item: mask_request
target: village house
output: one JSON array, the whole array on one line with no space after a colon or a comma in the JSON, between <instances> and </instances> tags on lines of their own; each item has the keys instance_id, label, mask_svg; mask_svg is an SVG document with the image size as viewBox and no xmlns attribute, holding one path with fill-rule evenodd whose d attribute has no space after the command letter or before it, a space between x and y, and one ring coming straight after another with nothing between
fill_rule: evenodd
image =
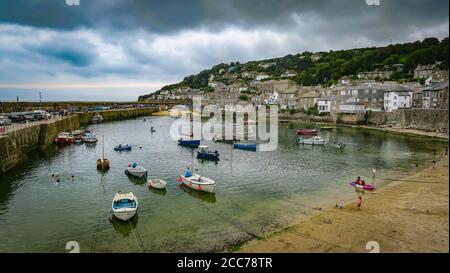
<instances>
[{"instance_id":1,"label":"village house","mask_svg":"<svg viewBox=\"0 0 450 273\"><path fill-rule=\"evenodd\" d=\"M428 65L418 65L417 67L414 71L414 78L419 79L426 79L433 76L433 74L437 75L441 74L440 70L437 64L430 64Z\"/></svg>"},{"instance_id":2,"label":"village house","mask_svg":"<svg viewBox=\"0 0 450 273\"><path fill-rule=\"evenodd\" d=\"M334 95L330 95L318 99L317 101L317 105L319 113L334 113L339 112L339 106L342 104L346 103L350 96Z\"/></svg>"},{"instance_id":3,"label":"village house","mask_svg":"<svg viewBox=\"0 0 450 273\"><path fill-rule=\"evenodd\" d=\"M255 78L256 81L262 81L262 80L270 78L271 77L267 74L265 73L262 73L258 74Z\"/></svg>"},{"instance_id":4,"label":"village house","mask_svg":"<svg viewBox=\"0 0 450 273\"><path fill-rule=\"evenodd\" d=\"M265 93L282 92L288 90L289 88L296 87L296 82L295 82L291 80L267 80L269 81L259 82L255 83L254 86L260 93Z\"/></svg>"},{"instance_id":5,"label":"village house","mask_svg":"<svg viewBox=\"0 0 450 273\"><path fill-rule=\"evenodd\" d=\"M448 109L449 85L449 80L436 84L432 86L426 87L422 89L422 104L423 108L432 109Z\"/></svg>"},{"instance_id":6,"label":"village house","mask_svg":"<svg viewBox=\"0 0 450 273\"><path fill-rule=\"evenodd\" d=\"M299 97L298 101L298 105L300 109L302 109L306 110L315 106L316 106L317 102L320 97L319 93L316 91L311 91Z\"/></svg>"},{"instance_id":7,"label":"village house","mask_svg":"<svg viewBox=\"0 0 450 273\"><path fill-rule=\"evenodd\" d=\"M297 90L297 86L295 85L283 90L279 90L278 93L279 94L278 101L279 104L281 109L288 109L290 104L293 107L294 107L294 105L293 101L295 101L295 109L297 108L297 96L296 98ZM294 109L294 108L290 108L290 109Z\"/></svg>"},{"instance_id":8,"label":"village house","mask_svg":"<svg viewBox=\"0 0 450 273\"><path fill-rule=\"evenodd\" d=\"M339 106L339 112L344 113L356 114L365 113L365 105L361 103L353 101L354 102L349 101L351 102L346 102L340 105Z\"/></svg>"},{"instance_id":9,"label":"village house","mask_svg":"<svg viewBox=\"0 0 450 273\"><path fill-rule=\"evenodd\" d=\"M391 112L400 109L407 109L412 107L413 90L410 89L399 85L389 87L385 90L384 97L384 110L387 112Z\"/></svg>"},{"instance_id":10,"label":"village house","mask_svg":"<svg viewBox=\"0 0 450 273\"><path fill-rule=\"evenodd\" d=\"M366 110L376 111L380 111L383 109L384 101L384 94L385 88L383 85L376 83L364 83L357 86L353 86L341 89L339 92L339 95L344 96L349 96L353 98L355 102L363 104Z\"/></svg>"}]
</instances>

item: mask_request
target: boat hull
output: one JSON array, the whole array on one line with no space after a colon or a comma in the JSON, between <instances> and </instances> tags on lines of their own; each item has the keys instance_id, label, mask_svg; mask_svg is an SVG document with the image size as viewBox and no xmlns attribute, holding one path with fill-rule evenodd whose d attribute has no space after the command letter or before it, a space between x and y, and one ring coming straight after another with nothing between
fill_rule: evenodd
<instances>
[{"instance_id":1,"label":"boat hull","mask_svg":"<svg viewBox=\"0 0 450 273\"><path fill-rule=\"evenodd\" d=\"M235 144L234 143L233 148L242 150L255 151L257 150L257 145L255 144Z\"/></svg>"},{"instance_id":2,"label":"boat hull","mask_svg":"<svg viewBox=\"0 0 450 273\"><path fill-rule=\"evenodd\" d=\"M214 193L215 183L213 184L209 184L199 183L192 179L181 176L182 182L184 185L192 189L199 191L211 193Z\"/></svg>"},{"instance_id":3,"label":"boat hull","mask_svg":"<svg viewBox=\"0 0 450 273\"><path fill-rule=\"evenodd\" d=\"M178 145L182 146L189 147L197 148L200 144L200 140L178 140Z\"/></svg>"},{"instance_id":4,"label":"boat hull","mask_svg":"<svg viewBox=\"0 0 450 273\"><path fill-rule=\"evenodd\" d=\"M319 133L318 132L316 129L299 129L297 132L298 135L302 135L315 136Z\"/></svg>"},{"instance_id":5,"label":"boat hull","mask_svg":"<svg viewBox=\"0 0 450 273\"><path fill-rule=\"evenodd\" d=\"M137 208L136 210L124 211L114 211L113 209L113 215L118 219L124 221L126 221L132 218L136 215L137 211Z\"/></svg>"},{"instance_id":6,"label":"boat hull","mask_svg":"<svg viewBox=\"0 0 450 273\"><path fill-rule=\"evenodd\" d=\"M137 177L142 178L146 176L147 175L147 171L136 170L128 169L124 172L128 175Z\"/></svg>"},{"instance_id":7,"label":"boat hull","mask_svg":"<svg viewBox=\"0 0 450 273\"><path fill-rule=\"evenodd\" d=\"M198 159L207 160L218 161L219 159L219 155L214 153L205 153L199 152L197 153L197 157Z\"/></svg>"},{"instance_id":8,"label":"boat hull","mask_svg":"<svg viewBox=\"0 0 450 273\"><path fill-rule=\"evenodd\" d=\"M150 179L149 181L148 179L147 186L150 188L159 189L161 190L166 188L166 186L167 182L159 179Z\"/></svg>"}]
</instances>

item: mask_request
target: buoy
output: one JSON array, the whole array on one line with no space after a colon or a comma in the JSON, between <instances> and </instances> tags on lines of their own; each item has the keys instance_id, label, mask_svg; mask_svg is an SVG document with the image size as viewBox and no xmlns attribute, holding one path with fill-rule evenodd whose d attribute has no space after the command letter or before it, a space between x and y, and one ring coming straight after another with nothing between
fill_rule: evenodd
<instances>
[{"instance_id":1,"label":"buoy","mask_svg":"<svg viewBox=\"0 0 450 273\"><path fill-rule=\"evenodd\" d=\"M178 182L182 182L182 177L179 177L178 180Z\"/></svg>"}]
</instances>

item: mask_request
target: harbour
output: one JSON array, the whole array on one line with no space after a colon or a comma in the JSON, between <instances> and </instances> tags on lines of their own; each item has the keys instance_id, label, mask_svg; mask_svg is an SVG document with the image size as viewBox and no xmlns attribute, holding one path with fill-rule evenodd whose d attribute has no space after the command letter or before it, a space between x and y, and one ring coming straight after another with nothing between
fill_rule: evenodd
<instances>
[{"instance_id":1,"label":"harbour","mask_svg":"<svg viewBox=\"0 0 450 273\"><path fill-rule=\"evenodd\" d=\"M28 159L1 177L0 190L0 240L0 252L63 252L67 241L77 241L82 252L215 252L283 228L300 217L352 198L355 194L349 183L361 174L370 183L373 169L377 170L376 186L382 187L394 178L401 177L416 170L416 165L430 164L435 158L435 153L444 149L446 143L429 138L395 135L384 132L336 126L333 130L320 131L319 135L326 141L325 145L298 145L298 125L279 123L279 148L271 152L252 152L234 149L230 143L201 142L212 150L220 151L220 162L197 159L197 149L177 145L177 141L170 138L169 128L172 121L170 117L144 116L126 120L114 121L86 126L99 137L97 145L74 145L66 146L48 145L45 149L30 152ZM139 200L139 210L135 217L124 222L110 216L111 200L118 191L125 193L132 192ZM187 167L215 180L216 184L213 194L194 190L178 182ZM147 169L148 177L164 179L167 183L165 191L147 187L145 179L127 177L124 172L135 161ZM105 172L97 170L95 162L102 154L103 146L105 157L110 160L110 169ZM113 151L118 143L133 145L131 151ZM338 149L332 143L346 143L344 150ZM57 183L52 174L59 178Z\"/></svg>"}]
</instances>

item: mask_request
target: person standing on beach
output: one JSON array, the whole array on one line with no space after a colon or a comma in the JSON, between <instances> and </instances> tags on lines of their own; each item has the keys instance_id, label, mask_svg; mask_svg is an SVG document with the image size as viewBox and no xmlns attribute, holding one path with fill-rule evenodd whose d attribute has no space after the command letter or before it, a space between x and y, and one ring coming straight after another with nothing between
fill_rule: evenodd
<instances>
[{"instance_id":1,"label":"person standing on beach","mask_svg":"<svg viewBox=\"0 0 450 273\"><path fill-rule=\"evenodd\" d=\"M432 170L436 170L436 161L433 161L432 166Z\"/></svg>"}]
</instances>

